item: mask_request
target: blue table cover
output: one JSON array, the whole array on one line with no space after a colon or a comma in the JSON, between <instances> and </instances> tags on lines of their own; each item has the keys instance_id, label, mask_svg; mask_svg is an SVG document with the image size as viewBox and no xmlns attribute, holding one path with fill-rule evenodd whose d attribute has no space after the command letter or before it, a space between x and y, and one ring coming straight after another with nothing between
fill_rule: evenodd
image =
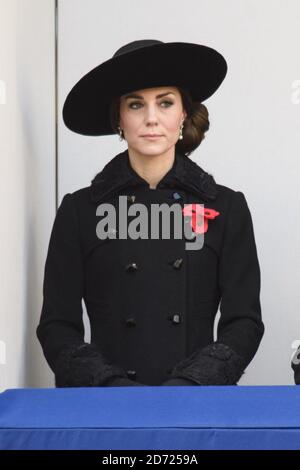
<instances>
[{"instance_id":1,"label":"blue table cover","mask_svg":"<svg viewBox=\"0 0 300 470\"><path fill-rule=\"evenodd\" d=\"M46 450L63 449L151 450L250 449L300 449L300 386L146 386L140 387L59 388L55 389L9 389L0 394L0 449L42 449Z\"/></svg>"}]
</instances>

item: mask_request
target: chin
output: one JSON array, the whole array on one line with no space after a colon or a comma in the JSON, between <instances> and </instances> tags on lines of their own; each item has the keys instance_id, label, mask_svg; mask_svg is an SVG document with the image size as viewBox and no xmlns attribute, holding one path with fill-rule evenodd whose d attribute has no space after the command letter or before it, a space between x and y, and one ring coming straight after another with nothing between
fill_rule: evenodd
<instances>
[{"instance_id":1,"label":"chin","mask_svg":"<svg viewBox=\"0 0 300 470\"><path fill-rule=\"evenodd\" d=\"M143 146L142 148L140 147L134 149L141 154L151 156L160 155L168 151L169 147L158 145L154 143L151 143L151 145Z\"/></svg>"}]
</instances>

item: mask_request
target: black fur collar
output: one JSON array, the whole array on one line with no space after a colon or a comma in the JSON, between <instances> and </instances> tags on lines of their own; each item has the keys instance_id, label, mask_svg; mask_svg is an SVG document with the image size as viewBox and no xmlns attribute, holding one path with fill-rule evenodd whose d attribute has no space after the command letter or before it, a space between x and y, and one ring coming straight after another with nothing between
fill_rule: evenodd
<instances>
[{"instance_id":1,"label":"black fur collar","mask_svg":"<svg viewBox=\"0 0 300 470\"><path fill-rule=\"evenodd\" d=\"M215 200L218 192L216 183L212 175L203 170L201 167L181 152L175 151L175 160L173 166L158 184L157 188L170 187L176 187L181 188L199 196L208 201ZM127 187L138 185L143 185L149 188L149 183L137 174L131 166L128 153L128 149L120 153L107 163L103 169L94 178L91 183L91 198L93 202L98 202L106 197L110 194Z\"/></svg>"}]
</instances>

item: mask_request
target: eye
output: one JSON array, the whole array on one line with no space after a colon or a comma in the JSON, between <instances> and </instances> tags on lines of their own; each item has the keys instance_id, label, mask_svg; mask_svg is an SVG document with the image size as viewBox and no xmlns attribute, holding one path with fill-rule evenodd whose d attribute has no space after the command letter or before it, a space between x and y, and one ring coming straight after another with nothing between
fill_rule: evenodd
<instances>
[{"instance_id":1,"label":"eye","mask_svg":"<svg viewBox=\"0 0 300 470\"><path fill-rule=\"evenodd\" d=\"M161 103L166 103L169 105L167 106L168 108L170 104L170 106L174 103L171 101L165 100L160 103L163 104Z\"/></svg>"},{"instance_id":2,"label":"eye","mask_svg":"<svg viewBox=\"0 0 300 470\"><path fill-rule=\"evenodd\" d=\"M133 109L137 109L133 107L133 106L141 104L140 102L132 102L129 104L129 108Z\"/></svg>"},{"instance_id":3,"label":"eye","mask_svg":"<svg viewBox=\"0 0 300 470\"><path fill-rule=\"evenodd\" d=\"M129 104L129 108L134 109L139 109L134 106L138 106L143 104L142 103L137 101L136 102L132 102ZM161 104L166 103L167 105L166 107L168 107L174 104L172 103L174 102L167 100L165 100L160 103ZM162 106L164 107L166 106Z\"/></svg>"}]
</instances>

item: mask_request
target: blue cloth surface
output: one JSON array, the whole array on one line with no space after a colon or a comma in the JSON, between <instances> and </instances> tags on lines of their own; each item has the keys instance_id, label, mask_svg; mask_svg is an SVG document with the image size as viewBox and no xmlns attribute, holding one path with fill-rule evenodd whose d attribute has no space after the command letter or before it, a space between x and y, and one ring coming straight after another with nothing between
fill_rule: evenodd
<instances>
[{"instance_id":1,"label":"blue cloth surface","mask_svg":"<svg viewBox=\"0 0 300 470\"><path fill-rule=\"evenodd\" d=\"M59 388L55 389L9 389L0 394L0 449L144 449L168 450L185 449L300 449L300 386L199 386L195 387L183 386L146 386L140 387Z\"/></svg>"}]
</instances>

